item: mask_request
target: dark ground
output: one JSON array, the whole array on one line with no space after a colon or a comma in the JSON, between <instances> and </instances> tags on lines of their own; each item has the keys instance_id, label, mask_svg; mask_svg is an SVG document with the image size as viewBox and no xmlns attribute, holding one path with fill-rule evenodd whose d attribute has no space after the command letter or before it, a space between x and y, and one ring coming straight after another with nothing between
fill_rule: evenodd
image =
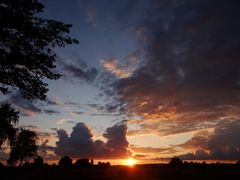
<instances>
[{"instance_id":1,"label":"dark ground","mask_svg":"<svg viewBox=\"0 0 240 180\"><path fill-rule=\"evenodd\" d=\"M174 179L179 180L228 180L236 180L240 179L240 167L235 165L216 166L212 166L190 167L170 167L167 165L137 165L133 167L123 166L99 167L95 167L84 169L79 168L77 169L63 169L58 167L40 168L0 168L0 180L10 180L14 179L23 180L38 180L57 179L61 180L74 179L115 179L113 180L121 179L125 180L130 179L148 179L146 180L155 179L170 180Z\"/></svg>"}]
</instances>

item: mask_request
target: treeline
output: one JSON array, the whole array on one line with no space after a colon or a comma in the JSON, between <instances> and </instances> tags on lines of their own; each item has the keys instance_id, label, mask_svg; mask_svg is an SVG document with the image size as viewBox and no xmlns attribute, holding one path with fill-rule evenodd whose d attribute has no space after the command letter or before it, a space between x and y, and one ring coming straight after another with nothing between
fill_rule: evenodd
<instances>
[{"instance_id":1,"label":"treeline","mask_svg":"<svg viewBox=\"0 0 240 180\"><path fill-rule=\"evenodd\" d=\"M240 167L240 160L239 160L235 163L229 164L231 163L222 163L218 162L214 163L207 163L204 161L200 162L188 161L184 161L177 157L175 157L171 159L168 164L169 166L174 168L181 167L219 167L230 166L228 165L233 166L235 166Z\"/></svg>"},{"instance_id":2,"label":"treeline","mask_svg":"<svg viewBox=\"0 0 240 180\"><path fill-rule=\"evenodd\" d=\"M40 155L33 160L33 162L29 162L27 161L21 165L21 167L38 168L58 168L64 168L68 169L75 168L90 168L95 166L102 167L109 167L111 166L110 162L103 162L99 161L98 164L94 164L94 160L92 159L86 158L82 158L75 160L75 163L69 156L65 156L60 159L57 164L55 163L51 164L51 165L46 162L45 163L43 159ZM4 164L0 162L0 168L2 168L11 166L13 166L8 163L6 166Z\"/></svg>"}]
</instances>

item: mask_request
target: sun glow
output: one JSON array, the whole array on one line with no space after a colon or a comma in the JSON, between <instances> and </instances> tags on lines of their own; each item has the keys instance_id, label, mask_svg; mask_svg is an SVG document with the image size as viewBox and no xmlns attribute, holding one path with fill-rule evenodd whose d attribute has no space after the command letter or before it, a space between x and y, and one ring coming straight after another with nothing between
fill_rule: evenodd
<instances>
[{"instance_id":1,"label":"sun glow","mask_svg":"<svg viewBox=\"0 0 240 180\"><path fill-rule=\"evenodd\" d=\"M132 159L134 158L130 158L126 160L128 161L125 163L129 166L132 166L136 164L136 160Z\"/></svg>"}]
</instances>

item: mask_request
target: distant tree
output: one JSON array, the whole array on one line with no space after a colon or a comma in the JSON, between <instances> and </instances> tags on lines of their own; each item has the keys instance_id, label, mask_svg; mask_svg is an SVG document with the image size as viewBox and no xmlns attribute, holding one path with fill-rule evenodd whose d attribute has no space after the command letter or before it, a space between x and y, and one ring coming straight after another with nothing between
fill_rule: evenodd
<instances>
[{"instance_id":1,"label":"distant tree","mask_svg":"<svg viewBox=\"0 0 240 180\"><path fill-rule=\"evenodd\" d=\"M174 167L178 167L183 165L183 161L179 158L177 157L175 157L171 159L169 163L170 166Z\"/></svg>"},{"instance_id":2,"label":"distant tree","mask_svg":"<svg viewBox=\"0 0 240 180\"><path fill-rule=\"evenodd\" d=\"M34 167L42 168L44 165L44 161L42 157L40 156L39 156L35 158L33 163Z\"/></svg>"},{"instance_id":3,"label":"distant tree","mask_svg":"<svg viewBox=\"0 0 240 180\"><path fill-rule=\"evenodd\" d=\"M69 156L65 156L61 158L58 163L61 167L66 168L71 168L72 166L72 160Z\"/></svg>"},{"instance_id":4,"label":"distant tree","mask_svg":"<svg viewBox=\"0 0 240 180\"><path fill-rule=\"evenodd\" d=\"M99 161L98 164L98 166L103 167L110 167L111 166L110 162L105 162L107 163Z\"/></svg>"},{"instance_id":5,"label":"distant tree","mask_svg":"<svg viewBox=\"0 0 240 180\"><path fill-rule=\"evenodd\" d=\"M71 25L63 23L59 21L37 17L37 14L43 12L44 6L37 0L1 0L0 5L0 92L5 94L13 90L18 89L24 97L30 100L37 99L45 100L47 90L48 92L47 84L43 82L43 79L57 80L61 75L55 72L54 73L56 55L52 49L56 47L64 47L65 45L78 43L78 41L67 35L71 26Z\"/></svg>"},{"instance_id":6,"label":"distant tree","mask_svg":"<svg viewBox=\"0 0 240 180\"><path fill-rule=\"evenodd\" d=\"M19 167L20 166L21 166L24 159L26 158L30 158L36 156L37 152L37 148L36 141L37 136L35 132L28 130L21 129L17 136L15 141L11 147L10 157L10 161L20 161Z\"/></svg>"},{"instance_id":7,"label":"distant tree","mask_svg":"<svg viewBox=\"0 0 240 180\"><path fill-rule=\"evenodd\" d=\"M84 168L93 166L93 160L92 159L90 160L87 158L83 158L76 160L76 162L74 163L74 167L81 168L81 167Z\"/></svg>"},{"instance_id":8,"label":"distant tree","mask_svg":"<svg viewBox=\"0 0 240 180\"><path fill-rule=\"evenodd\" d=\"M2 145L2 144L7 141L11 145L15 139L16 129L14 126L15 125L18 123L19 119L19 112L14 109L8 104L5 104L0 106L0 150Z\"/></svg>"}]
</instances>

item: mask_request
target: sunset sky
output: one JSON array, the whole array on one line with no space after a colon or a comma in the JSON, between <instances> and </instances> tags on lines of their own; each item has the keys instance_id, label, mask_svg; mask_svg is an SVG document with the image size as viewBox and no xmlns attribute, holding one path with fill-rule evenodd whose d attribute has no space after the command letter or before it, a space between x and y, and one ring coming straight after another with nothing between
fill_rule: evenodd
<instances>
[{"instance_id":1,"label":"sunset sky","mask_svg":"<svg viewBox=\"0 0 240 180\"><path fill-rule=\"evenodd\" d=\"M47 160L56 160L67 154L74 159L85 157L121 163L122 160L131 157L142 163L157 162L176 156L188 160L240 160L240 154L240 45L240 1L232 0L116 0L40 0L45 6L45 11L38 16L61 21L72 25L70 35L81 42L77 45L73 45L58 49L54 49L57 55L56 62L56 71L62 74L62 78L56 81L46 81L49 85L49 91L47 95L47 101L36 101L32 103L26 100L17 92L1 97L1 102L9 102L15 105L21 112L19 127L35 130L38 134L39 153ZM0 152L0 160L8 159L7 150L3 148Z\"/></svg>"}]
</instances>

